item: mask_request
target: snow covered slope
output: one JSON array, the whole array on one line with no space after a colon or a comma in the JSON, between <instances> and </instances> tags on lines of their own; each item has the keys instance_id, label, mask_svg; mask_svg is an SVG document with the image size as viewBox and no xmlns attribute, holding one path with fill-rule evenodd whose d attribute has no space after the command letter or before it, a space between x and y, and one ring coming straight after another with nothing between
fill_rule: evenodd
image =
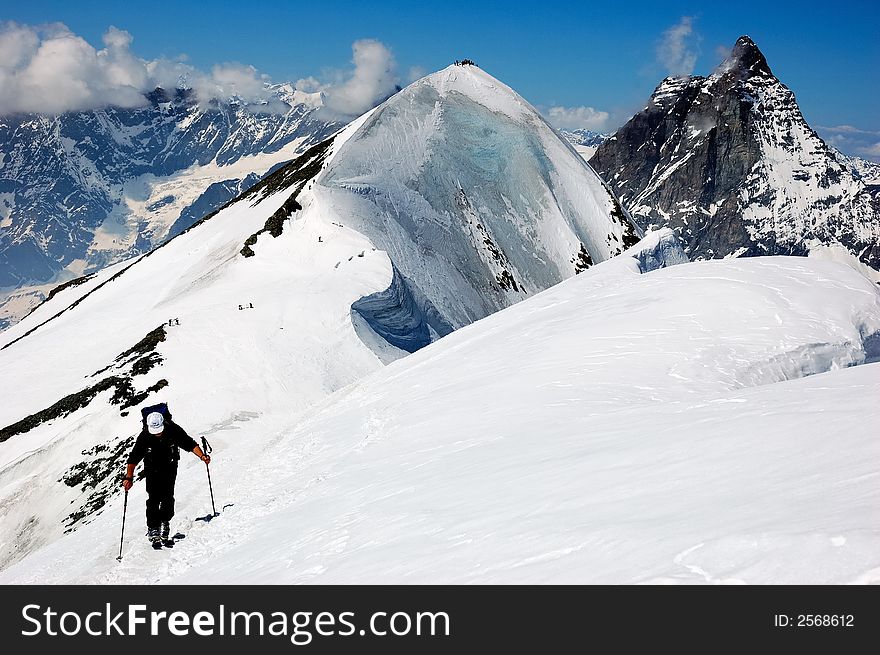
<instances>
[{"instance_id":1,"label":"snow covered slope","mask_svg":"<svg viewBox=\"0 0 880 655\"><path fill-rule=\"evenodd\" d=\"M176 417L195 435L235 429L245 451L265 435L323 398L441 335L546 288L620 251L634 234L596 174L516 94L481 71L456 67L425 78L350 125L339 136L316 145L195 227L141 257L117 264L61 291L18 324L0 333L0 377L15 381L15 392L0 405L0 568L92 519L118 490L118 470L139 424L138 407L167 399ZM674 243L643 267L682 260ZM409 104L425 94L435 98L429 104Z\"/></svg>"},{"instance_id":2,"label":"snow covered slope","mask_svg":"<svg viewBox=\"0 0 880 655\"><path fill-rule=\"evenodd\" d=\"M294 421L276 412L213 425L207 432L216 449L212 472L222 516L208 523L196 519L210 510L203 472L197 460L185 461L179 480L177 529L187 536L173 551L155 553L135 530L122 563L115 562L121 498L91 523L0 573L0 582L205 583L393 583L819 583L880 582L880 445L872 428L880 422L880 363L864 363L880 357L880 296L872 284L846 266L812 259L778 257L689 263L640 275L636 257L646 261L662 251L666 236L655 234L630 256L619 257L455 333L337 393ZM143 485L137 485L129 509L130 518L143 502Z\"/></svg>"}]
</instances>

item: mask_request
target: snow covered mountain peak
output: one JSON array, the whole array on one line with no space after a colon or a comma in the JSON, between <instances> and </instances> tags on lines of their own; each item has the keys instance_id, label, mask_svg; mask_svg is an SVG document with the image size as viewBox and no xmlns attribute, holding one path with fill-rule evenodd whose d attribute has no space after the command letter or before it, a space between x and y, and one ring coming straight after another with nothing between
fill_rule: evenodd
<instances>
[{"instance_id":1,"label":"snow covered mountain peak","mask_svg":"<svg viewBox=\"0 0 880 655\"><path fill-rule=\"evenodd\" d=\"M246 192L151 252L109 267L58 292L19 323L0 333L0 377L16 380L20 393L0 407L0 508L0 535L0 569L94 518L118 489L115 472L138 425L137 406L167 400L193 435L233 429L232 440L246 452L253 446L249 435L263 438L329 395L460 328L536 294L630 248L638 236L611 192L576 152L526 103L508 88L477 69L448 69L415 83L256 183ZM686 260L675 242L656 237L647 256L633 254L633 268L647 270ZM63 455L44 468L46 448Z\"/></svg>"},{"instance_id":2,"label":"snow covered mountain peak","mask_svg":"<svg viewBox=\"0 0 880 655\"><path fill-rule=\"evenodd\" d=\"M437 90L443 98L451 93L459 93L469 97L494 111L498 111L515 118L536 112L533 107L511 88L474 64L463 65L453 64L446 68L424 77L414 82L413 86L429 86Z\"/></svg>"},{"instance_id":3,"label":"snow covered mountain peak","mask_svg":"<svg viewBox=\"0 0 880 655\"><path fill-rule=\"evenodd\" d=\"M317 211L367 236L378 249L388 252L403 286L395 291L413 299L425 317L435 317L431 329L441 335L483 317L619 253L637 241L637 233L612 193L583 159L547 123L536 110L511 89L475 66L454 65L411 84L368 114L334 148L312 190Z\"/></svg>"},{"instance_id":4,"label":"snow covered mountain peak","mask_svg":"<svg viewBox=\"0 0 880 655\"><path fill-rule=\"evenodd\" d=\"M772 74L765 58L750 37L740 37L727 60L712 75L665 79L656 89L648 105L599 148L589 162L607 180L640 226L671 226L686 245L689 256L696 259L773 254L804 255L832 250L847 254L854 266L870 266L874 279L880 280L880 203L859 172L829 148L803 118L793 92Z\"/></svg>"}]
</instances>

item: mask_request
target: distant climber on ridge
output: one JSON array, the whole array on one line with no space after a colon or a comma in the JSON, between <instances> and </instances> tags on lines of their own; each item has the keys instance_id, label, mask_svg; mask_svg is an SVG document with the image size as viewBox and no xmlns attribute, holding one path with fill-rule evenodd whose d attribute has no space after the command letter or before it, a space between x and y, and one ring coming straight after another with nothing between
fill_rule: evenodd
<instances>
[{"instance_id":1,"label":"distant climber on ridge","mask_svg":"<svg viewBox=\"0 0 880 655\"><path fill-rule=\"evenodd\" d=\"M186 432L173 421L165 403L142 409L143 427L128 458L126 472L122 482L126 492L132 487L134 470L138 463L143 460L148 497L146 504L147 537L158 548L170 538L170 521L174 515L174 493L180 449L193 453L206 464L210 463L210 458Z\"/></svg>"}]
</instances>

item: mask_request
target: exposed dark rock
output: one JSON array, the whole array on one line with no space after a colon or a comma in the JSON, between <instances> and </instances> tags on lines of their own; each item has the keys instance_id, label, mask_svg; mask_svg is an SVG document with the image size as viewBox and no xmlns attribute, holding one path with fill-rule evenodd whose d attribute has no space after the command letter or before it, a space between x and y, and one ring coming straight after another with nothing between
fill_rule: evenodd
<instances>
[{"instance_id":1,"label":"exposed dark rock","mask_svg":"<svg viewBox=\"0 0 880 655\"><path fill-rule=\"evenodd\" d=\"M92 275L85 275L65 282L53 288L49 293L46 299L47 302L60 292L66 289L81 285L91 279Z\"/></svg>"},{"instance_id":2,"label":"exposed dark rock","mask_svg":"<svg viewBox=\"0 0 880 655\"><path fill-rule=\"evenodd\" d=\"M578 274L590 268L594 263L591 257L587 251L583 243L581 243L579 251L576 258L572 258L572 261L575 265L575 273Z\"/></svg>"},{"instance_id":3,"label":"exposed dark rock","mask_svg":"<svg viewBox=\"0 0 880 655\"><path fill-rule=\"evenodd\" d=\"M637 114L610 139L601 144L589 163L610 185L641 228L668 226L676 232L691 259L777 254L806 255L813 243L840 244L871 267L880 268L880 206L854 169L842 163L804 121L792 92L774 77L763 54L749 37L740 37L729 58L708 77L667 78L656 89L647 107Z\"/></svg>"},{"instance_id":4,"label":"exposed dark rock","mask_svg":"<svg viewBox=\"0 0 880 655\"><path fill-rule=\"evenodd\" d=\"M299 157L282 167L253 186L241 198L252 199L256 198L258 202L279 191L293 187L294 189L279 209L268 218L263 228L249 236L240 252L245 257L251 257L256 254L252 247L256 244L260 234L267 232L276 238L282 234L284 221L288 219L292 213L302 209L296 198L306 184L319 173L333 140L331 137L308 150Z\"/></svg>"},{"instance_id":5,"label":"exposed dark rock","mask_svg":"<svg viewBox=\"0 0 880 655\"><path fill-rule=\"evenodd\" d=\"M163 361L161 356L154 351L158 344L167 338L163 325L150 332L135 345L117 356L114 363L91 376L95 377L115 366L119 368L127 366L131 358L137 357L131 367L130 373L120 372L102 379L93 385L63 398L49 407L26 417L15 423L0 429L0 443L14 436L25 433L48 421L67 416L91 403L94 398L101 393L113 389L110 404L120 405L120 411L128 409L141 403L152 393L168 386L168 381L163 379L141 392L136 391L132 381L133 377L145 374Z\"/></svg>"},{"instance_id":6,"label":"exposed dark rock","mask_svg":"<svg viewBox=\"0 0 880 655\"><path fill-rule=\"evenodd\" d=\"M153 352L160 343L166 340L167 335L165 331L165 326L163 325L151 331L141 340L136 344L116 357L115 361L119 362L128 358L133 355L143 355Z\"/></svg>"},{"instance_id":7,"label":"exposed dark rock","mask_svg":"<svg viewBox=\"0 0 880 655\"><path fill-rule=\"evenodd\" d=\"M119 493L121 489L121 478L125 462L136 438L131 436L124 439L97 445L81 453L85 459L73 465L64 473L59 481L73 488L79 487L85 498L77 508L62 521L66 527L65 533L72 531L80 524L96 517L114 493Z\"/></svg>"}]
</instances>

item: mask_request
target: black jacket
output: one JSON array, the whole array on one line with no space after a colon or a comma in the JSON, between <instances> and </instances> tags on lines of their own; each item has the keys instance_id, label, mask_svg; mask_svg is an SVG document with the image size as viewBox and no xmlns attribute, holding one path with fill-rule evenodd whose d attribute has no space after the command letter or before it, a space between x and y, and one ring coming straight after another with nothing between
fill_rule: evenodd
<instances>
[{"instance_id":1,"label":"black jacket","mask_svg":"<svg viewBox=\"0 0 880 655\"><path fill-rule=\"evenodd\" d=\"M143 459L146 472L162 471L174 467L180 458L179 449L191 452L197 445L196 441L189 436L181 427L170 421L166 421L163 433L159 436L151 434L145 429L140 433L126 463L136 465Z\"/></svg>"}]
</instances>

